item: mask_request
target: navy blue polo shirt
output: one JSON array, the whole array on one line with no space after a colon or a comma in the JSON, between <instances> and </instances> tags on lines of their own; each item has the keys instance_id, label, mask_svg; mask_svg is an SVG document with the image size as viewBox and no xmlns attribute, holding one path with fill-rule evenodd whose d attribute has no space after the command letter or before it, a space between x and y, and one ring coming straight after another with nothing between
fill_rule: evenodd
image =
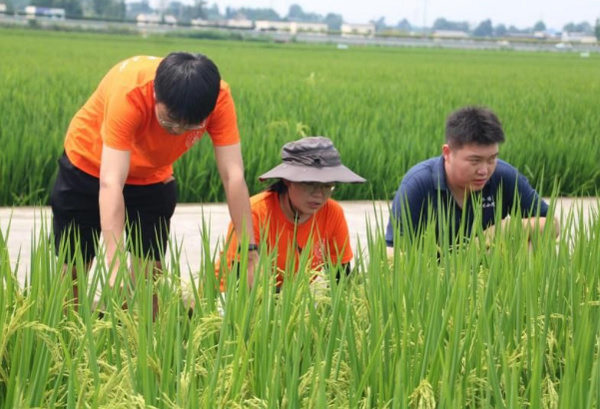
<instances>
[{"instance_id":1,"label":"navy blue polo shirt","mask_svg":"<svg viewBox=\"0 0 600 409\"><path fill-rule=\"evenodd\" d=\"M443 156L438 156L421 162L410 169L404 177L394 198L386 234L387 246L393 246L393 223L398 223L401 235L406 231L418 232L426 227L428 213L439 216L440 214L450 218L450 244L457 238L463 216L465 218L465 235L470 236L473 226L474 214L473 203L482 204L482 225L484 229L494 224L497 212L501 212L501 220L519 207L522 217L547 216L548 206L531 186L526 178L513 166L501 160L497 160L497 165L494 172L482 190L467 198L464 203L464 209L460 208L451 193L446 181Z\"/></svg>"}]
</instances>

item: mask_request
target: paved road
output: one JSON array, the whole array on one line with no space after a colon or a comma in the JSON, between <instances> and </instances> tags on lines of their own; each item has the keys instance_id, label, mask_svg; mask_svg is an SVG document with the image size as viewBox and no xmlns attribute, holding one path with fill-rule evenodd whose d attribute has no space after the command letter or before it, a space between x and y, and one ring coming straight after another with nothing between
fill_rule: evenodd
<instances>
[{"instance_id":1,"label":"paved road","mask_svg":"<svg viewBox=\"0 0 600 409\"><path fill-rule=\"evenodd\" d=\"M201 264L202 233L210 238L211 250L213 252L226 231L230 219L226 204L179 204L176 209L172 222L173 237L182 249L181 271L184 279L194 272L198 271ZM19 260L18 274L20 282L24 282L29 266L32 238L39 233L41 224L50 225L50 208L20 207L18 208L0 208L0 230L5 238L8 234L9 254L12 267ZM346 215L355 254L359 252L358 243L364 248L367 241L367 225L387 224L388 214L388 202L377 202L355 201L353 202L340 202ZM599 198L585 198L575 199L561 198L556 201L557 215L566 214L572 209L577 219L581 215L587 223L594 215L597 221Z\"/></svg>"}]
</instances>

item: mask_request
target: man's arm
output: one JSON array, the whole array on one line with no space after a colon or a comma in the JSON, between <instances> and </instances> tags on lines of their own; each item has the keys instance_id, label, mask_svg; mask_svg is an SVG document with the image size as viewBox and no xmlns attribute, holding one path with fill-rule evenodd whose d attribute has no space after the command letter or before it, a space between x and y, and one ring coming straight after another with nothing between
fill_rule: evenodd
<instances>
[{"instance_id":1,"label":"man's arm","mask_svg":"<svg viewBox=\"0 0 600 409\"><path fill-rule=\"evenodd\" d=\"M219 146L214 147L217 166L224 188L227 202L232 222L239 242L242 243L242 238L247 235L249 244L256 244L254 234L250 203L248 190L244 176L244 172L243 161L241 153L241 145L238 143L233 145ZM248 274L249 283L253 283L253 268L254 264L257 260L257 252L249 252L250 268Z\"/></svg>"},{"instance_id":2,"label":"man's arm","mask_svg":"<svg viewBox=\"0 0 600 409\"><path fill-rule=\"evenodd\" d=\"M125 221L125 207L123 193L123 189L128 174L130 163L130 152L118 150L103 145L103 147L100 170L100 183L99 198L100 218L102 233L106 246L107 266L114 266L110 271L109 285L112 287L115 282L117 273L119 266L119 259L114 257L117 252L124 249L122 240Z\"/></svg>"},{"instance_id":3,"label":"man's arm","mask_svg":"<svg viewBox=\"0 0 600 409\"><path fill-rule=\"evenodd\" d=\"M520 201L523 227L527 230L529 237L531 237L531 233L537 230L542 234L547 227L552 229L552 235L557 238L561 229L557 218L551 219L548 218L549 206L539 195L536 190L532 187L526 177L519 173L516 181L517 185L516 188Z\"/></svg>"},{"instance_id":4,"label":"man's arm","mask_svg":"<svg viewBox=\"0 0 600 409\"><path fill-rule=\"evenodd\" d=\"M532 217L528 218L522 219L522 223L528 234L531 238L531 233L537 230L541 235L546 229L551 228L551 233L556 239L560 233L560 225L557 218L541 217L538 218Z\"/></svg>"},{"instance_id":5,"label":"man's arm","mask_svg":"<svg viewBox=\"0 0 600 409\"><path fill-rule=\"evenodd\" d=\"M554 237L558 237L560 233L560 225L558 219L548 217L549 206L539 195L535 189L530 184L526 177L515 170L516 177L512 176L512 171L509 176L503 177L503 182L505 189L503 197L503 201L512 213L518 204L521 215L521 223L529 238L537 231L541 234L548 228L552 229L551 233ZM492 225L484 231L487 246L489 246L495 235L496 227ZM504 231L511 219L505 218L501 222L500 229Z\"/></svg>"},{"instance_id":6,"label":"man's arm","mask_svg":"<svg viewBox=\"0 0 600 409\"><path fill-rule=\"evenodd\" d=\"M552 229L552 234L556 239L560 233L560 225L557 218L541 217L527 217L521 219L521 221L523 228L526 232L528 239L531 242L532 235L537 231L541 234L548 228ZM496 234L496 227L493 225L484 230L484 234L486 247L490 247ZM504 218L500 224L500 232L504 231L507 229L510 222L510 218Z\"/></svg>"}]
</instances>

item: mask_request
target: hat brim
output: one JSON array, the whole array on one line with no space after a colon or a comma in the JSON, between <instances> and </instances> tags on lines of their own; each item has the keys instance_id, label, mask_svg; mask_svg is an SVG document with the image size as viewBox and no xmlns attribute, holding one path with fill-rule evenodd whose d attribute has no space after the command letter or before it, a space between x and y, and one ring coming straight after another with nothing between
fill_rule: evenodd
<instances>
[{"instance_id":1,"label":"hat brim","mask_svg":"<svg viewBox=\"0 0 600 409\"><path fill-rule=\"evenodd\" d=\"M284 163L279 165L258 177L261 182L268 179L284 179L295 182L344 183L363 183L367 180L353 172L343 165L328 167L314 167L296 166Z\"/></svg>"}]
</instances>

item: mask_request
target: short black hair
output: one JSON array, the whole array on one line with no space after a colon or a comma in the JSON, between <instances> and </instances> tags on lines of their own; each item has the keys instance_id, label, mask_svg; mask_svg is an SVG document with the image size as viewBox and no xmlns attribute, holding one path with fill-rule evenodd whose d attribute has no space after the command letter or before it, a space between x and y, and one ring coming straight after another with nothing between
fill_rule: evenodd
<instances>
[{"instance_id":1,"label":"short black hair","mask_svg":"<svg viewBox=\"0 0 600 409\"><path fill-rule=\"evenodd\" d=\"M154 89L156 97L156 101L165 104L168 111L173 120L180 122L185 125L198 124L208 117L215 108L220 89L221 78L217 67L212 60L201 54L195 54L184 52L174 52L165 57L158 66L154 82Z\"/></svg>"},{"instance_id":2,"label":"short black hair","mask_svg":"<svg viewBox=\"0 0 600 409\"><path fill-rule=\"evenodd\" d=\"M279 194L283 194L287 192L288 191L288 187L285 183L283 179L279 179L268 187L266 190L270 192L274 192Z\"/></svg>"},{"instance_id":3,"label":"short black hair","mask_svg":"<svg viewBox=\"0 0 600 409\"><path fill-rule=\"evenodd\" d=\"M449 115L446 122L446 143L454 148L460 148L467 144L490 145L504 143L505 137L501 123L497 116L488 108L473 106L469 106L458 110Z\"/></svg>"}]
</instances>

